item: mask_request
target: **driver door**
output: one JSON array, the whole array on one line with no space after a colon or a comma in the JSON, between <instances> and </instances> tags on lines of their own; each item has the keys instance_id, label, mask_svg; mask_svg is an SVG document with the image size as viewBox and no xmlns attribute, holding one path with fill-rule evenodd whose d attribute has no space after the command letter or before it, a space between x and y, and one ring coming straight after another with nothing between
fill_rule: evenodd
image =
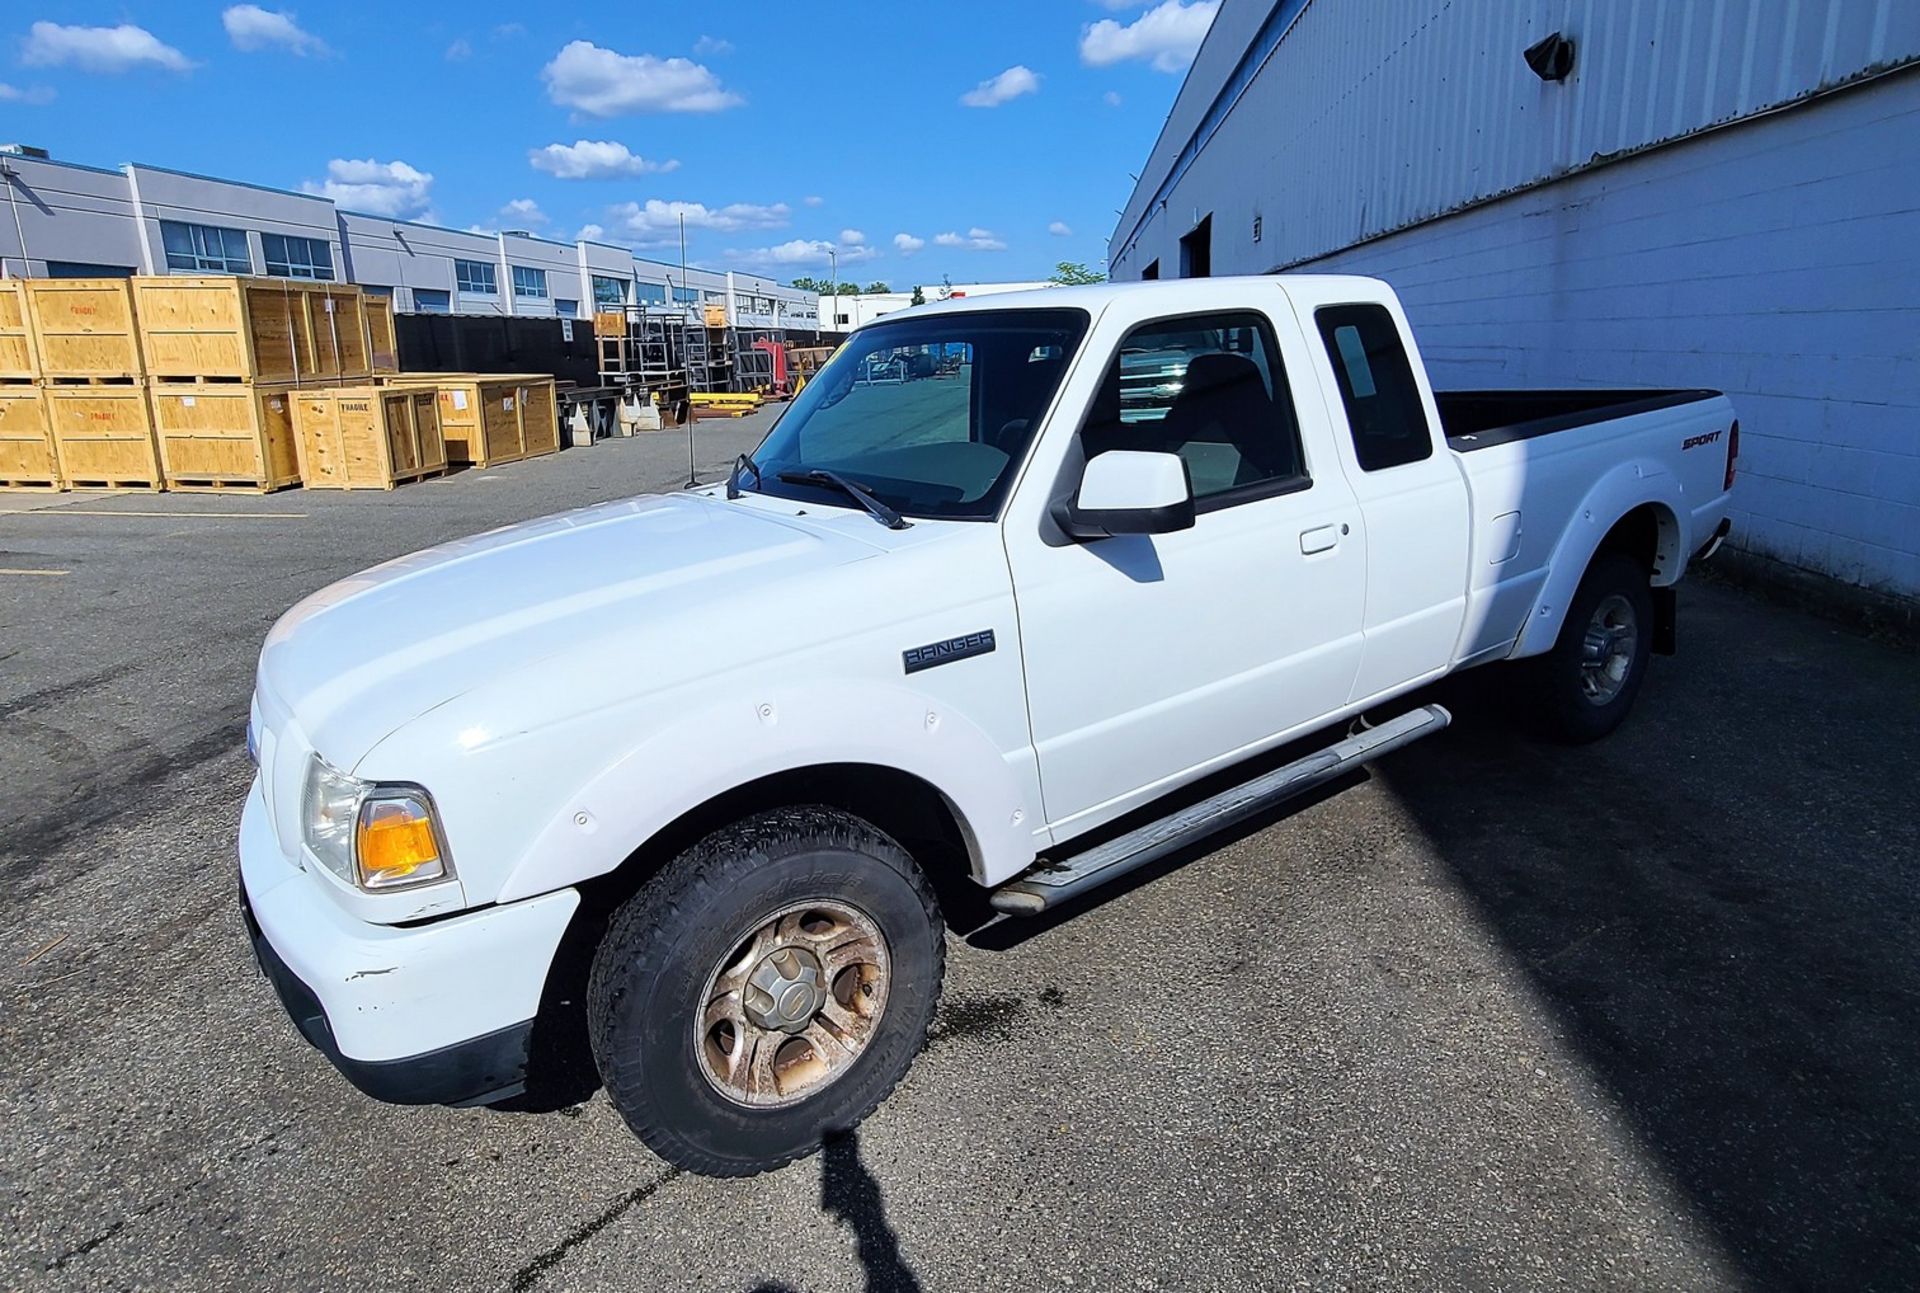
<instances>
[{"instance_id":1,"label":"driver door","mask_svg":"<svg viewBox=\"0 0 1920 1293\"><path fill-rule=\"evenodd\" d=\"M1287 315L1234 310L1154 320L1131 328L1113 353L1067 463L1075 483L1082 458L1118 448L1178 453L1193 480L1196 518L1191 530L1080 541L1009 526L1006 543L1018 605L1032 731L1049 825L1057 832L1087 829L1312 723L1345 702L1360 664L1365 587L1364 532L1353 493L1337 463L1308 455L1287 370L1309 373L1297 324Z\"/></svg>"}]
</instances>

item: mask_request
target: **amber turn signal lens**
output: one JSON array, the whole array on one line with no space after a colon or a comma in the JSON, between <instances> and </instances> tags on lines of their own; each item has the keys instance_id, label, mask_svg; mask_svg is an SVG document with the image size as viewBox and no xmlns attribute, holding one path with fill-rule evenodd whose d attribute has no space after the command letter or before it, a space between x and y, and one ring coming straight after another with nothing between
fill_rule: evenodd
<instances>
[{"instance_id":1,"label":"amber turn signal lens","mask_svg":"<svg viewBox=\"0 0 1920 1293\"><path fill-rule=\"evenodd\" d=\"M428 806L410 797L368 800L362 807L358 825L356 854L363 886L373 889L442 878L446 873Z\"/></svg>"}]
</instances>

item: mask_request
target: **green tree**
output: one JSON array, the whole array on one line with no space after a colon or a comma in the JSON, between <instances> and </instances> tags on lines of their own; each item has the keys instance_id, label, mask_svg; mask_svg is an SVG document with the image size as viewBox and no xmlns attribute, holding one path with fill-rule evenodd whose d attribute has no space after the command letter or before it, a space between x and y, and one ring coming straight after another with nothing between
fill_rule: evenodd
<instances>
[{"instance_id":1,"label":"green tree","mask_svg":"<svg viewBox=\"0 0 1920 1293\"><path fill-rule=\"evenodd\" d=\"M889 284L883 281L876 281L868 284L863 290L866 294L880 294L891 293L892 289Z\"/></svg>"},{"instance_id":2,"label":"green tree","mask_svg":"<svg viewBox=\"0 0 1920 1293\"><path fill-rule=\"evenodd\" d=\"M922 286L916 285L913 289L910 301L910 306L919 306L927 303Z\"/></svg>"},{"instance_id":3,"label":"green tree","mask_svg":"<svg viewBox=\"0 0 1920 1293\"><path fill-rule=\"evenodd\" d=\"M1062 261L1057 263L1055 271L1046 281L1063 285L1086 285L1106 282L1106 274L1091 269L1083 263Z\"/></svg>"}]
</instances>

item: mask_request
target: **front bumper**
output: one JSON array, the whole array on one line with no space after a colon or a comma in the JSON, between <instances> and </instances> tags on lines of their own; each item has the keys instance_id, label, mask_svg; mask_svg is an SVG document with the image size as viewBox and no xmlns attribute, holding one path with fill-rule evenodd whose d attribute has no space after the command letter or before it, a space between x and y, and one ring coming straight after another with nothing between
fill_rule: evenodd
<instances>
[{"instance_id":1,"label":"front bumper","mask_svg":"<svg viewBox=\"0 0 1920 1293\"><path fill-rule=\"evenodd\" d=\"M285 859L268 824L257 781L243 812L239 842L242 909L258 961L302 1034L366 1094L397 1103L474 1103L512 1095L524 1084L531 1032L549 966L579 900L576 891L565 890L407 928L361 923L312 888L320 882Z\"/></svg>"}]
</instances>

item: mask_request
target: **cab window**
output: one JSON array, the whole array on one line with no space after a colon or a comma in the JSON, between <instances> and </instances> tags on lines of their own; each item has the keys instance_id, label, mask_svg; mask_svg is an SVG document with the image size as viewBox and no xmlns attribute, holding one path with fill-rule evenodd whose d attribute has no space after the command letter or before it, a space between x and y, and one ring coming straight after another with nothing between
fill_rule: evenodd
<instances>
[{"instance_id":1,"label":"cab window","mask_svg":"<svg viewBox=\"0 0 1920 1293\"><path fill-rule=\"evenodd\" d=\"M1188 316L1145 324L1127 335L1107 372L1082 430L1081 445L1087 458L1114 448L1176 453L1187 463L1198 509L1204 511L1303 486L1308 483L1297 418L1270 324L1258 313L1238 312Z\"/></svg>"},{"instance_id":2,"label":"cab window","mask_svg":"<svg viewBox=\"0 0 1920 1293\"><path fill-rule=\"evenodd\" d=\"M1359 466L1369 472L1421 461L1432 455L1432 442L1417 382L1391 313L1379 304L1353 304L1321 308L1314 315L1342 396Z\"/></svg>"}]
</instances>

